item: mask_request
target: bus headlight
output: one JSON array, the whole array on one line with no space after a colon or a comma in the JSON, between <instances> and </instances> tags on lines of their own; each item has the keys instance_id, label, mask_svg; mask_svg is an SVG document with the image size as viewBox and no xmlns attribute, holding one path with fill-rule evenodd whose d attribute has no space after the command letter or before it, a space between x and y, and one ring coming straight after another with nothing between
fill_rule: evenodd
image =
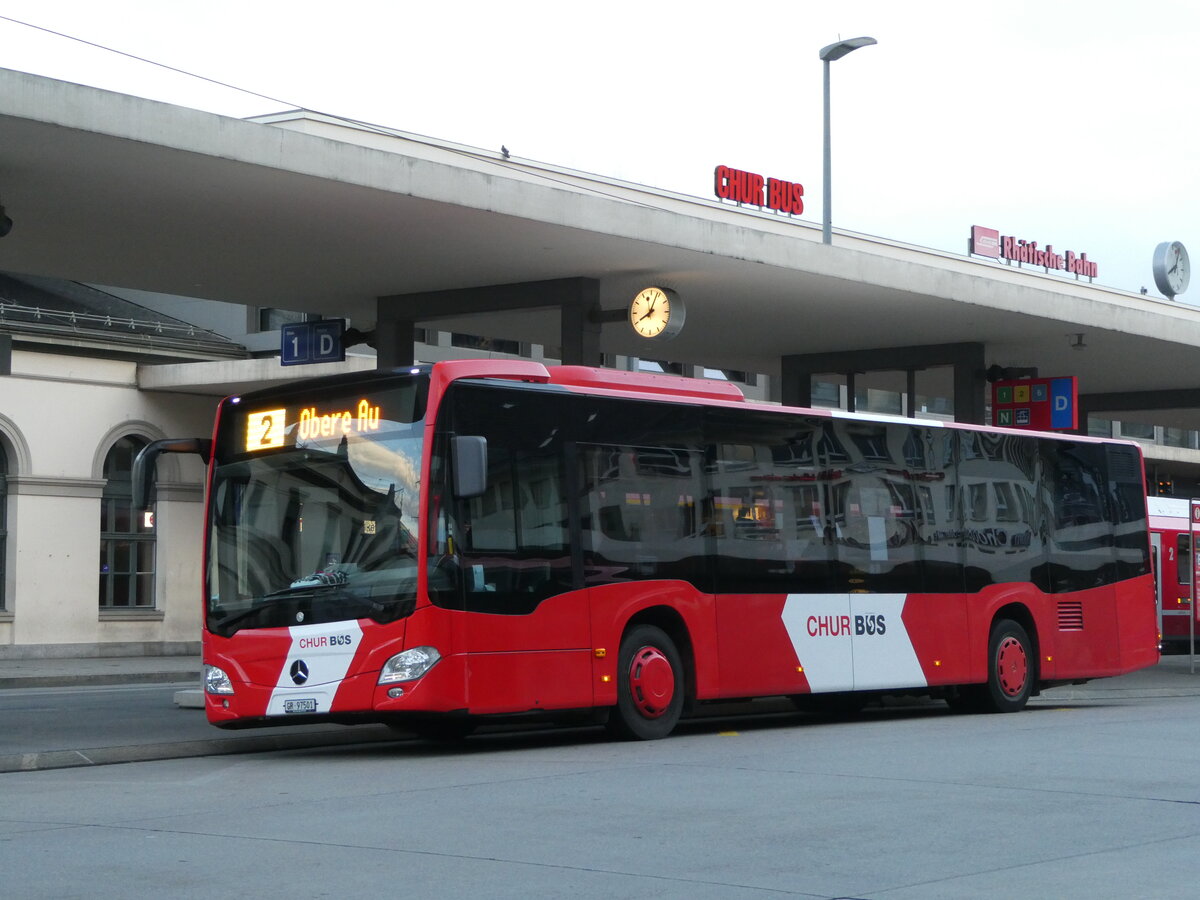
<instances>
[{"instance_id":1,"label":"bus headlight","mask_svg":"<svg viewBox=\"0 0 1200 900\"><path fill-rule=\"evenodd\" d=\"M404 651L390 658L383 666L377 684L384 684L409 681L422 677L442 658L437 649L431 646L421 646Z\"/></svg>"},{"instance_id":2,"label":"bus headlight","mask_svg":"<svg viewBox=\"0 0 1200 900\"><path fill-rule=\"evenodd\" d=\"M230 678L222 669L215 666L205 665L203 675L205 693L217 695L233 695L234 691Z\"/></svg>"}]
</instances>

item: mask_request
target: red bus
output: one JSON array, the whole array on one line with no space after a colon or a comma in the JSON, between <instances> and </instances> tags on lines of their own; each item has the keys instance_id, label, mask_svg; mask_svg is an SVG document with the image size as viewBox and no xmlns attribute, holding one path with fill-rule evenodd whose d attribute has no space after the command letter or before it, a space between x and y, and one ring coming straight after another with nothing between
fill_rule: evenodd
<instances>
[{"instance_id":1,"label":"red bus","mask_svg":"<svg viewBox=\"0 0 1200 900\"><path fill-rule=\"evenodd\" d=\"M1192 610L1192 543L1189 522L1189 500L1165 497L1148 497L1148 506L1154 567L1156 574L1156 597L1163 643L1177 649L1190 648L1194 628L1200 624L1189 621Z\"/></svg>"},{"instance_id":2,"label":"red bus","mask_svg":"<svg viewBox=\"0 0 1200 900\"><path fill-rule=\"evenodd\" d=\"M203 651L207 717L221 728L315 722L384 722L440 734L464 733L485 717L588 712L620 736L645 740L669 735L682 715L707 702L784 695L805 707L819 702L854 705L886 692L925 693L967 710L1016 711L1045 685L1117 675L1157 663L1158 644L1142 460L1135 444L749 403L732 384L522 361L456 361L389 372L319 379L228 398L220 404L213 439L155 442L140 457L134 484L147 483L158 452L197 451L209 462Z\"/></svg>"}]
</instances>

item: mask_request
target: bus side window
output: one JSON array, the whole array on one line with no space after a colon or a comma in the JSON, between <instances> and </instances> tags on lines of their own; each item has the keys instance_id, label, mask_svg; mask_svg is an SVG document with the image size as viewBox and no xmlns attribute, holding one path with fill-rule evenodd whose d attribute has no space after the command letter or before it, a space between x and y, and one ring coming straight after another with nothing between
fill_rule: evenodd
<instances>
[{"instance_id":1,"label":"bus side window","mask_svg":"<svg viewBox=\"0 0 1200 900\"><path fill-rule=\"evenodd\" d=\"M562 397L493 386L455 385L454 431L487 438L487 487L479 495L455 501L455 549L461 569L464 601L467 611L519 615L531 613L541 601L574 588L569 539L564 434L569 416Z\"/></svg>"},{"instance_id":2,"label":"bus side window","mask_svg":"<svg viewBox=\"0 0 1200 900\"><path fill-rule=\"evenodd\" d=\"M708 528L713 540L716 591L730 593L764 593L817 592L829 589L834 548L828 509L829 479L822 475L819 456L822 422L778 415L768 411L709 410L705 416L707 495L705 506Z\"/></svg>"},{"instance_id":3,"label":"bus side window","mask_svg":"<svg viewBox=\"0 0 1200 900\"><path fill-rule=\"evenodd\" d=\"M1178 583L1184 585L1190 585L1192 568L1191 555L1191 540L1189 534L1178 534L1177 539L1176 566Z\"/></svg>"},{"instance_id":4,"label":"bus side window","mask_svg":"<svg viewBox=\"0 0 1200 900\"><path fill-rule=\"evenodd\" d=\"M697 450L684 447L580 444L582 539L589 585L641 578L674 578L698 582L705 543L698 524L696 498L700 495L702 458Z\"/></svg>"}]
</instances>

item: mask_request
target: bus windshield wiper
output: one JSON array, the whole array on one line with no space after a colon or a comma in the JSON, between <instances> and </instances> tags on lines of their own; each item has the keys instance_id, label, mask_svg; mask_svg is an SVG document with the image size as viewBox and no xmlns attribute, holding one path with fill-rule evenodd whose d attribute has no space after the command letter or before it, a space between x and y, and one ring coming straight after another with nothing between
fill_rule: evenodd
<instances>
[{"instance_id":1,"label":"bus windshield wiper","mask_svg":"<svg viewBox=\"0 0 1200 900\"><path fill-rule=\"evenodd\" d=\"M303 585L286 588L269 593L255 599L252 607L220 622L221 628L226 628L236 623L252 617L272 606L278 605L286 601L301 599L313 599L319 596L324 596L342 588L346 587L345 583L335 584Z\"/></svg>"}]
</instances>

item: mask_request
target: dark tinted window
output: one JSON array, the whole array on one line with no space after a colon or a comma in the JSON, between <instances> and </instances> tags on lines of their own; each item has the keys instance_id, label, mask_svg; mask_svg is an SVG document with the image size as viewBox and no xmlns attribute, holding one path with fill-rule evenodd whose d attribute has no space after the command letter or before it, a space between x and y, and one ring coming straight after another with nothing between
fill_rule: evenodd
<instances>
[{"instance_id":1,"label":"dark tinted window","mask_svg":"<svg viewBox=\"0 0 1200 900\"><path fill-rule=\"evenodd\" d=\"M488 437L489 491L466 502L443 504L433 541L452 535L459 577L453 596L465 596L467 608L519 612L531 610L543 598L576 587L648 579L680 579L722 593L977 591L996 583L1031 582L1047 591L1073 591L1148 572L1145 509L1137 453L1128 448L892 422L882 423L846 418L800 417L758 409L711 408L595 397L543 389L477 384L454 386L452 430Z\"/></svg>"},{"instance_id":2,"label":"dark tinted window","mask_svg":"<svg viewBox=\"0 0 1200 900\"><path fill-rule=\"evenodd\" d=\"M567 455L575 451L566 439L572 417L565 395L525 389L461 384L452 388L452 428L459 435L481 435L487 438L488 486L483 495L454 503L457 569L467 610L518 614L531 612L543 599L573 588L568 512Z\"/></svg>"},{"instance_id":3,"label":"dark tinted window","mask_svg":"<svg viewBox=\"0 0 1200 900\"><path fill-rule=\"evenodd\" d=\"M1059 593L1077 591L1112 582L1115 574L1114 519L1107 485L1105 446L1070 442L1046 442L1043 446L1042 503L1047 539L1047 571L1051 591Z\"/></svg>"},{"instance_id":4,"label":"dark tinted window","mask_svg":"<svg viewBox=\"0 0 1200 900\"><path fill-rule=\"evenodd\" d=\"M933 592L958 592L963 590L964 584L962 565L964 550L963 531L958 512L958 473L955 463L956 433L945 428L922 426L889 426L906 428L904 477L912 494L915 541L915 554L920 563L921 585L910 588Z\"/></svg>"},{"instance_id":5,"label":"dark tinted window","mask_svg":"<svg viewBox=\"0 0 1200 900\"><path fill-rule=\"evenodd\" d=\"M1110 503L1114 524L1114 539L1117 561L1116 580L1149 574L1150 565L1147 535L1147 514L1142 467L1138 453L1131 447L1109 445L1106 449Z\"/></svg>"},{"instance_id":6,"label":"dark tinted window","mask_svg":"<svg viewBox=\"0 0 1200 900\"><path fill-rule=\"evenodd\" d=\"M828 529L834 548L834 589L840 591L920 591L925 588L926 528L935 511L932 496L919 489L931 487L938 472L944 472L939 445L930 430L901 424L886 424L836 418L825 426L832 429L834 440L823 443L845 448L850 458L837 469L831 461L826 468L829 486Z\"/></svg>"},{"instance_id":7,"label":"dark tinted window","mask_svg":"<svg viewBox=\"0 0 1200 900\"><path fill-rule=\"evenodd\" d=\"M659 403L619 402L604 398L576 397L579 442L578 450L582 560L587 585L653 578L685 580L706 591L710 584L707 562L709 540L703 519L703 454L699 440L699 414L696 408Z\"/></svg>"},{"instance_id":8,"label":"dark tinted window","mask_svg":"<svg viewBox=\"0 0 1200 900\"><path fill-rule=\"evenodd\" d=\"M989 584L1019 581L1032 581L1046 588L1037 489L1039 481L1039 439L1017 434L992 434L961 431L958 436L959 452L958 475L965 584L969 590L977 590Z\"/></svg>"},{"instance_id":9,"label":"dark tinted window","mask_svg":"<svg viewBox=\"0 0 1200 900\"><path fill-rule=\"evenodd\" d=\"M729 593L829 591L834 550L826 513L830 486L820 458L825 433L820 420L756 412L711 409L706 415L707 473L709 484L704 506L705 530L712 536L716 562L716 590Z\"/></svg>"}]
</instances>

